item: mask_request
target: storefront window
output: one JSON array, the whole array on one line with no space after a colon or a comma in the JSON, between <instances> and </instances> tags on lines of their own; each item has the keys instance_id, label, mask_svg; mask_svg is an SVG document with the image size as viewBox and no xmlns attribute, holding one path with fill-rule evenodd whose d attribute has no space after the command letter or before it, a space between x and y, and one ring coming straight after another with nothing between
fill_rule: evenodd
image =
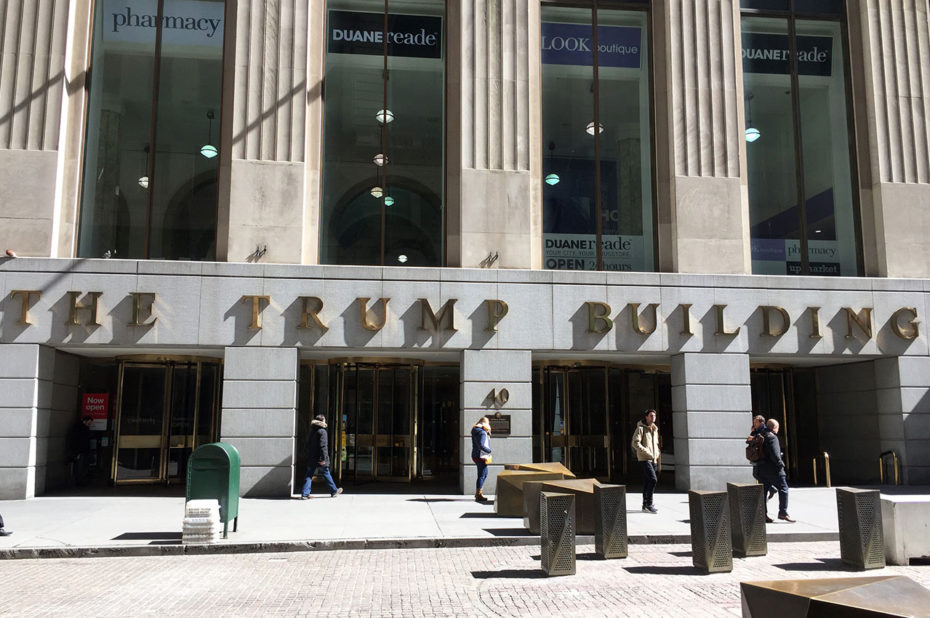
<instances>
[{"instance_id":1,"label":"storefront window","mask_svg":"<svg viewBox=\"0 0 930 618\"><path fill-rule=\"evenodd\" d=\"M93 50L82 191L78 253L79 257L99 257L210 260L215 256L220 107L225 3L221 0L104 0L95 2Z\"/></svg>"},{"instance_id":2,"label":"storefront window","mask_svg":"<svg viewBox=\"0 0 930 618\"><path fill-rule=\"evenodd\" d=\"M544 264L547 269L649 271L654 269L654 230L647 13L643 10L618 10L617 3L594 0L582 7L545 4L542 8L541 41L542 45L543 185Z\"/></svg>"},{"instance_id":3,"label":"storefront window","mask_svg":"<svg viewBox=\"0 0 930 618\"><path fill-rule=\"evenodd\" d=\"M330 0L327 4L327 41L324 104L324 132L321 243L321 262L331 264L442 266L444 253L443 241L444 33L444 2L437 0Z\"/></svg>"},{"instance_id":4,"label":"storefront window","mask_svg":"<svg viewBox=\"0 0 930 618\"><path fill-rule=\"evenodd\" d=\"M742 21L742 52L753 273L759 274L849 276L860 275L856 205L853 186L842 24L835 20L796 19L801 10L784 14L745 11ZM806 14L815 9L828 15L838 2L803 3ZM771 4L785 5L789 2L743 2L743 8L768 8Z\"/></svg>"}]
</instances>

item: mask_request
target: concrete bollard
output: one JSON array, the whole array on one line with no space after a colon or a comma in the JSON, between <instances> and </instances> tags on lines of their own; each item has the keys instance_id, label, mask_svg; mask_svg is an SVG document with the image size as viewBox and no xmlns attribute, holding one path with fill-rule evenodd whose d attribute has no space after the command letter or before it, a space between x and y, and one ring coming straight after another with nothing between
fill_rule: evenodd
<instances>
[{"instance_id":1,"label":"concrete bollard","mask_svg":"<svg viewBox=\"0 0 930 618\"><path fill-rule=\"evenodd\" d=\"M528 481L523 484L523 520L524 526L532 535L540 535L540 495L544 481Z\"/></svg>"}]
</instances>

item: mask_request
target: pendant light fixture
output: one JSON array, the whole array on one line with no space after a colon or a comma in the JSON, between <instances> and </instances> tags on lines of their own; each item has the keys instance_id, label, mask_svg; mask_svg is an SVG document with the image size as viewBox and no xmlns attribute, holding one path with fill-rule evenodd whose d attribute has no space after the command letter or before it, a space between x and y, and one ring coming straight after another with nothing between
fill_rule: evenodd
<instances>
[{"instance_id":1,"label":"pendant light fixture","mask_svg":"<svg viewBox=\"0 0 930 618\"><path fill-rule=\"evenodd\" d=\"M560 178L558 174L553 171L545 176L544 181L547 184L551 186L557 185L560 181ZM551 169L552 154L555 148L555 144L554 141L550 141L548 145L549 155L549 165Z\"/></svg>"},{"instance_id":2,"label":"pendant light fixture","mask_svg":"<svg viewBox=\"0 0 930 618\"><path fill-rule=\"evenodd\" d=\"M586 133L593 136L595 133L595 123L592 121L587 124L586 129ZM599 123L597 125L597 133L601 135L604 131L604 127L603 124Z\"/></svg>"},{"instance_id":3,"label":"pendant light fixture","mask_svg":"<svg viewBox=\"0 0 930 618\"><path fill-rule=\"evenodd\" d=\"M759 129L755 128L752 121L751 102L754 97L753 93L749 92L746 97L747 119L747 127L745 131L745 138L748 143L753 143L761 137L761 133Z\"/></svg>"},{"instance_id":4,"label":"pendant light fixture","mask_svg":"<svg viewBox=\"0 0 930 618\"><path fill-rule=\"evenodd\" d=\"M144 157L142 165L142 171L140 176L137 181L140 187L147 190L149 186L148 165L149 151L150 151L148 143L143 148Z\"/></svg>"},{"instance_id":5,"label":"pendant light fixture","mask_svg":"<svg viewBox=\"0 0 930 618\"><path fill-rule=\"evenodd\" d=\"M208 159L212 159L218 155L218 149L212 143L212 122L215 116L213 110L208 110L206 115L208 119L208 137L206 143L201 147L200 152L201 155Z\"/></svg>"}]
</instances>

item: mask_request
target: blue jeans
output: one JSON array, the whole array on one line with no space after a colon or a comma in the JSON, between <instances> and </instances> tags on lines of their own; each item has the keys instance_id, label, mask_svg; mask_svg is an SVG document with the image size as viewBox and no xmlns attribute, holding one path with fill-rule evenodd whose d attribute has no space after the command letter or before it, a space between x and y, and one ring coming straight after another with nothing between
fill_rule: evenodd
<instances>
[{"instance_id":1,"label":"blue jeans","mask_svg":"<svg viewBox=\"0 0 930 618\"><path fill-rule=\"evenodd\" d=\"M760 475L763 486L767 496L770 488L778 491L779 503L779 507L778 516L787 515L788 501L788 487L785 473L773 475Z\"/></svg>"},{"instance_id":2,"label":"blue jeans","mask_svg":"<svg viewBox=\"0 0 930 618\"><path fill-rule=\"evenodd\" d=\"M654 490L657 484L657 467L655 462L649 461L642 461L643 473L643 506L649 506L653 505L653 498Z\"/></svg>"},{"instance_id":3,"label":"blue jeans","mask_svg":"<svg viewBox=\"0 0 930 618\"><path fill-rule=\"evenodd\" d=\"M306 476L302 491L302 496L309 496L311 493L311 486L313 477L316 471L320 471L329 487L331 495L337 493L338 489L331 475L329 466L310 466L307 470Z\"/></svg>"},{"instance_id":4,"label":"blue jeans","mask_svg":"<svg viewBox=\"0 0 930 618\"><path fill-rule=\"evenodd\" d=\"M476 493L482 489L488 475L488 465L484 459L476 458L472 458L477 467Z\"/></svg>"}]
</instances>

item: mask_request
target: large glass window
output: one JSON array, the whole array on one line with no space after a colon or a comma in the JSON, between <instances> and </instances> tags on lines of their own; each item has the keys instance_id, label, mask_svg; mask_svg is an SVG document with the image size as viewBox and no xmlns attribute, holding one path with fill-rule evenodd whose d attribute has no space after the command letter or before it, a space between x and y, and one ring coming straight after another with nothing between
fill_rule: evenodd
<instances>
[{"instance_id":1,"label":"large glass window","mask_svg":"<svg viewBox=\"0 0 930 618\"><path fill-rule=\"evenodd\" d=\"M443 260L444 17L443 0L329 0L327 7L327 41L324 101L324 133L321 240L321 262L332 264L442 266Z\"/></svg>"},{"instance_id":2,"label":"large glass window","mask_svg":"<svg viewBox=\"0 0 930 618\"><path fill-rule=\"evenodd\" d=\"M225 2L221 0L102 0L95 3L93 50L84 162L78 253L82 257L101 257L209 260L215 257L219 120Z\"/></svg>"},{"instance_id":3,"label":"large glass window","mask_svg":"<svg viewBox=\"0 0 930 618\"><path fill-rule=\"evenodd\" d=\"M841 4L835 0L797 3L799 9L793 11L794 0L743 0L742 53L746 126L746 143L753 272L757 274L853 276L860 273L855 197L853 191L849 119ZM819 19L799 19L815 12Z\"/></svg>"},{"instance_id":4,"label":"large glass window","mask_svg":"<svg viewBox=\"0 0 930 618\"><path fill-rule=\"evenodd\" d=\"M654 269L654 230L647 13L643 10L620 10L621 3L596 0L561 7L556 3L542 5L542 39L543 189L544 264L547 269L648 271Z\"/></svg>"}]
</instances>

